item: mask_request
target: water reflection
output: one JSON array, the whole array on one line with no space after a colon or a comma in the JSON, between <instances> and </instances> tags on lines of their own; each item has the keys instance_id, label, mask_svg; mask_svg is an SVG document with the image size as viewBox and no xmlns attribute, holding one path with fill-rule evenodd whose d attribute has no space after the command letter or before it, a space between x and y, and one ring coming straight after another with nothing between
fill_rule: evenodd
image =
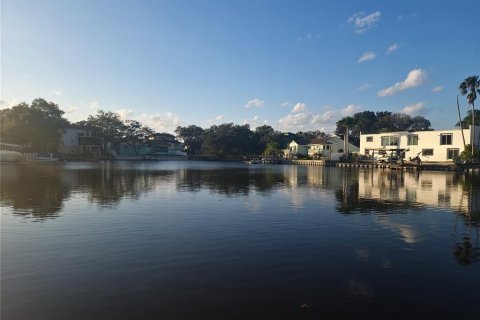
<instances>
[{"instance_id":1,"label":"water reflection","mask_svg":"<svg viewBox=\"0 0 480 320\"><path fill-rule=\"evenodd\" d=\"M127 314L140 318L209 319L252 318L299 318L299 312L311 318L354 318L398 309L400 318L410 318L417 314L454 318L453 314L462 319L475 319L474 296L460 294L479 284L480 236L478 203L479 193L478 177L445 172L421 172L417 173L292 166L250 166L238 164L189 162L99 162L1 166L2 262L2 319L67 319L73 314L84 320L100 314L106 319L118 319ZM311 310L305 312L298 307L302 303L312 304ZM398 308L399 305L416 305L419 309ZM433 307L423 301L435 301ZM448 306L446 311L436 306Z\"/></svg>"},{"instance_id":2,"label":"water reflection","mask_svg":"<svg viewBox=\"0 0 480 320\"><path fill-rule=\"evenodd\" d=\"M31 214L36 217L54 217L62 210L64 201L78 193L87 195L89 202L104 207L115 207L124 198L138 199L142 195L160 188L171 187L173 192L197 192L204 190L228 196L246 196L252 191L267 195L277 189L283 191L295 206L301 207L305 193L315 189L332 190L337 203L336 210L342 214L363 213L401 213L408 209L423 210L429 207L446 209L463 214L471 221L480 221L480 182L478 177L448 172L420 172L412 173L397 171L343 169L324 167L278 166L261 166L253 168L248 166L214 167L189 167L188 162L179 168L164 168L160 166L103 162L94 164L76 167L71 165L27 165L5 164L1 166L1 204L13 208L16 214Z\"/></svg>"}]
</instances>

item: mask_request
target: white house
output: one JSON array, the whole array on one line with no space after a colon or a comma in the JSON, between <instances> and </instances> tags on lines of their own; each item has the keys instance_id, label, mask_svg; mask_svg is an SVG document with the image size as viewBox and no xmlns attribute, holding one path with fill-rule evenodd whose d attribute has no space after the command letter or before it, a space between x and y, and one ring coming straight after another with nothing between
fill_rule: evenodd
<instances>
[{"instance_id":1,"label":"white house","mask_svg":"<svg viewBox=\"0 0 480 320\"><path fill-rule=\"evenodd\" d=\"M287 158L291 158L298 155L305 156L308 154L308 146L306 145L301 145L294 141L291 141L286 149L282 150L284 151L284 156Z\"/></svg>"},{"instance_id":2,"label":"white house","mask_svg":"<svg viewBox=\"0 0 480 320\"><path fill-rule=\"evenodd\" d=\"M309 156L313 158L318 158L320 157L328 159L337 159L343 155L345 146L344 145L344 140L336 136L326 137L318 138L311 140L309 144L305 145L301 145L294 141L290 142L287 149L284 150L284 156L287 158L291 158L298 155L305 156ZM359 148L349 143L348 146L348 151L354 153L359 151Z\"/></svg>"},{"instance_id":3,"label":"white house","mask_svg":"<svg viewBox=\"0 0 480 320\"><path fill-rule=\"evenodd\" d=\"M447 162L451 161L464 150L464 146L461 129L455 128L456 129L427 131L406 132L393 132L374 134L361 134L360 139L360 154L370 156L384 155L391 156L389 155L403 156L407 160L416 158L417 156L424 162ZM470 129L463 129L466 144L470 144L471 133ZM476 125L475 130L476 139L474 144L478 146L480 133L480 127Z\"/></svg>"},{"instance_id":4,"label":"white house","mask_svg":"<svg viewBox=\"0 0 480 320\"><path fill-rule=\"evenodd\" d=\"M321 156L327 158L331 158L333 154L343 154L345 146L344 140L336 136L327 137L312 139L308 145L308 155L312 157L319 157ZM348 152L355 153L359 152L359 148L349 143L348 146Z\"/></svg>"}]
</instances>

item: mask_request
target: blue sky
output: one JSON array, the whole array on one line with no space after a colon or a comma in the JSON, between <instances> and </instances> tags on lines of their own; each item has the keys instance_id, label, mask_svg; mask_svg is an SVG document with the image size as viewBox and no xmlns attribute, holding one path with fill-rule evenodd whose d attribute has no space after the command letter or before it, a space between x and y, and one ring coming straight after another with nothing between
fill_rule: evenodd
<instances>
[{"instance_id":1,"label":"blue sky","mask_svg":"<svg viewBox=\"0 0 480 320\"><path fill-rule=\"evenodd\" d=\"M254 128L265 123L281 131L318 130L332 132L340 117L364 110L401 112L428 117L436 129L453 127L456 122L456 97L459 83L468 76L480 73L479 7L477 1L262 1L216 1L110 1L102 0L52 1L1 0L1 108L39 97L58 103L70 121L79 121L101 109L119 112L126 119L137 119L160 131L173 132L176 126L194 124L204 127L225 122L248 123ZM462 113L468 109L465 99L461 98Z\"/></svg>"}]
</instances>

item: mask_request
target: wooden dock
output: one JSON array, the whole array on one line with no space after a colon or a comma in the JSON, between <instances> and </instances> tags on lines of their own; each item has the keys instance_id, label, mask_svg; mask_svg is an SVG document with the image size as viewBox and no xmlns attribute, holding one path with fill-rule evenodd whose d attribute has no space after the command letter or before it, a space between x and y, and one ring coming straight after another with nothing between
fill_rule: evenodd
<instances>
[{"instance_id":1,"label":"wooden dock","mask_svg":"<svg viewBox=\"0 0 480 320\"><path fill-rule=\"evenodd\" d=\"M337 165L338 167L359 168L376 168L393 170L414 171L452 171L472 173L480 173L480 167L463 167L454 165L446 164L431 164L427 163L419 164L376 164L354 163L338 163Z\"/></svg>"}]
</instances>

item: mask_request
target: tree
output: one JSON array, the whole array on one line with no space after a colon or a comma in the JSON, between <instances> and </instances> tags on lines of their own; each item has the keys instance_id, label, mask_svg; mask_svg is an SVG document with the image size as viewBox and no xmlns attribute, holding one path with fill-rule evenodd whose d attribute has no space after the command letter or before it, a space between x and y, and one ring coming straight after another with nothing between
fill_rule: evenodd
<instances>
[{"instance_id":1,"label":"tree","mask_svg":"<svg viewBox=\"0 0 480 320\"><path fill-rule=\"evenodd\" d=\"M266 148L267 144L275 140L276 132L271 126L267 125L263 125L256 128L254 133L255 147L254 153L258 154L262 153L265 148Z\"/></svg>"},{"instance_id":2,"label":"tree","mask_svg":"<svg viewBox=\"0 0 480 320\"><path fill-rule=\"evenodd\" d=\"M255 143L254 134L250 129L249 124L241 125L234 125L232 122L219 125L214 125L204 131L203 137L202 154L222 158L228 156L239 156L251 154L254 152Z\"/></svg>"},{"instance_id":3,"label":"tree","mask_svg":"<svg viewBox=\"0 0 480 320\"><path fill-rule=\"evenodd\" d=\"M122 138L124 142L132 147L136 155L138 155L142 147L146 145L147 139L154 134L154 130L153 130L147 126L143 125L139 122L135 120L126 120L124 124L125 124L124 130L122 134Z\"/></svg>"},{"instance_id":4,"label":"tree","mask_svg":"<svg viewBox=\"0 0 480 320\"><path fill-rule=\"evenodd\" d=\"M472 116L472 110L468 110L466 116L462 119L461 124L458 122L454 125L459 128L462 123L463 129L468 129L469 125L471 125L472 121L473 121ZM475 124L476 126L480 126L480 110L475 110L475 114L474 118Z\"/></svg>"},{"instance_id":5,"label":"tree","mask_svg":"<svg viewBox=\"0 0 480 320\"><path fill-rule=\"evenodd\" d=\"M409 129L407 130L422 131L426 131L433 130L431 127L431 122L422 116L416 116L412 118L412 122Z\"/></svg>"},{"instance_id":6,"label":"tree","mask_svg":"<svg viewBox=\"0 0 480 320\"><path fill-rule=\"evenodd\" d=\"M188 154L192 155L196 155L200 154L202 149L204 129L195 125L190 125L187 127L178 126L175 131L178 138L184 141L184 144L187 150Z\"/></svg>"},{"instance_id":7,"label":"tree","mask_svg":"<svg viewBox=\"0 0 480 320\"><path fill-rule=\"evenodd\" d=\"M347 126L350 143L359 146L360 134L402 131L407 131L411 130L420 131L432 130L430 121L421 116L410 117L410 115L402 113L394 113L387 111L374 112L370 111L365 111L356 113L352 116L347 116L336 122L337 127L336 128L335 135L344 136Z\"/></svg>"},{"instance_id":8,"label":"tree","mask_svg":"<svg viewBox=\"0 0 480 320\"><path fill-rule=\"evenodd\" d=\"M467 101L472 107L472 118L471 125L472 123L471 142L472 147L473 145L472 152L472 156L474 155L475 145L475 107L474 103L477 97L477 93L480 94L480 82L478 74L477 76L471 76L466 78L459 86L460 93L467 96Z\"/></svg>"},{"instance_id":9,"label":"tree","mask_svg":"<svg viewBox=\"0 0 480 320\"><path fill-rule=\"evenodd\" d=\"M56 152L61 141L61 132L69 122L63 117L64 111L59 108L57 104L45 100L41 98L33 99L31 106L23 102L9 109L2 110L0 114L1 122L0 135L11 142L23 145L26 150L37 152Z\"/></svg>"},{"instance_id":10,"label":"tree","mask_svg":"<svg viewBox=\"0 0 480 320\"><path fill-rule=\"evenodd\" d=\"M328 135L327 134L321 131L317 130L318 131L306 131L304 132L300 131L295 134L297 138L296 137L295 141L301 144L308 144L311 140L322 137L326 137Z\"/></svg>"},{"instance_id":11,"label":"tree","mask_svg":"<svg viewBox=\"0 0 480 320\"><path fill-rule=\"evenodd\" d=\"M102 142L102 148L104 153L106 152L107 146L109 142L115 144L120 142L122 138L125 128L125 124L121 120L119 114L109 111L98 110L96 115L90 115L87 120L88 121L83 121L83 124L89 126L94 127L101 138Z\"/></svg>"},{"instance_id":12,"label":"tree","mask_svg":"<svg viewBox=\"0 0 480 320\"><path fill-rule=\"evenodd\" d=\"M278 157L282 155L283 153L278 144L279 143L274 142L270 142L268 143L267 143L266 147L263 153L266 157Z\"/></svg>"}]
</instances>

